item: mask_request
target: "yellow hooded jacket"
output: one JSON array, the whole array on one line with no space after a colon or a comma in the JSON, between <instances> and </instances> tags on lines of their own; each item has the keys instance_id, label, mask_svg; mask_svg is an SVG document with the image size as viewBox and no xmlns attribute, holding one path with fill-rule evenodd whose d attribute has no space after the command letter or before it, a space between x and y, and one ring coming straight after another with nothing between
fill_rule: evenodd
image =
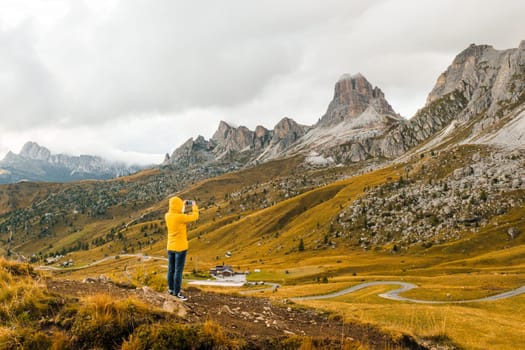
<instances>
[{"instance_id":1,"label":"yellow hooded jacket","mask_svg":"<svg viewBox=\"0 0 525 350\"><path fill-rule=\"evenodd\" d=\"M199 216L199 213L197 205L192 205L192 214L185 214L182 212L183 206L183 201L178 197L171 197L169 203L169 210L165 215L165 219L168 233L167 250L174 251L183 251L188 249L187 230L186 224L197 220Z\"/></svg>"}]
</instances>

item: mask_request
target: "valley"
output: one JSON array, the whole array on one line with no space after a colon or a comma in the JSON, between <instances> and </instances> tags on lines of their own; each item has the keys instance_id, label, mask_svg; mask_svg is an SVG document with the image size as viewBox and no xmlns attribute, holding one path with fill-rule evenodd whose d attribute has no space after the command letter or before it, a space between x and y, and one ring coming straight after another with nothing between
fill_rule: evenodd
<instances>
[{"instance_id":1,"label":"valley","mask_svg":"<svg viewBox=\"0 0 525 350\"><path fill-rule=\"evenodd\" d=\"M508 229L524 230L525 226L520 190L510 186L509 191L514 202L503 207L504 211L479 212L480 220L473 223L458 221L449 235L417 236L417 240L395 235L397 230L373 224L374 216L369 214L366 227L363 221L352 223L345 214L369 197L372 204L388 196L395 188L406 189L419 183L429 184L423 168L432 173L441 191L447 182L450 190L443 193L456 191L455 166L466 167L466 161L447 162L448 171L439 166L442 158L451 159L450 153L471 160L474 153L489 154L495 151L485 147L461 147L446 153L414 158L412 163L396 163L373 170L353 166L336 168L301 168L305 180L291 167L288 175L275 179L275 173L284 169L280 161L269 162L257 167L197 182L179 194L185 198L196 198L202 204L200 221L190 228L190 248L185 279L208 275L209 268L223 263L233 266L236 271L249 271L248 280L279 283L279 289L252 293L255 297L273 300L276 304L286 301L344 315L347 322L370 323L394 333L407 333L419 339L420 344L444 344L450 348L485 349L500 340L502 348L519 343L523 336L518 325L524 319L512 311L523 304L524 296L518 295L503 300L456 304L457 300L486 298L525 286L523 234L511 239ZM73 237L88 243L88 249L73 250L49 267L71 259L75 262L73 267L57 267L50 274L55 278L80 282L88 276L105 276L118 283L136 288L146 285L158 291L165 291L165 233L162 220L167 201L162 199L158 204L140 206L115 218L84 218L77 221L88 223ZM384 299L377 295L399 287L380 283L349 294L326 299L298 300L293 298L332 293L357 285L375 281L401 281L417 285L417 288L401 293L401 297L444 303L435 305ZM13 242L14 251L38 249L36 264L44 264L45 256L54 256L55 247L77 246L67 230L46 239L52 243ZM201 290L227 296L251 290L255 287L229 288L198 286ZM489 332L491 326L482 319L505 320L502 333ZM487 199L501 194L501 185L487 188ZM423 215L421 219L429 230L433 228L431 217ZM479 326L479 334L474 337L467 331ZM469 213L466 207L453 216L460 217ZM523 161L522 155L515 154L516 161ZM432 209L436 217L442 208ZM102 262L92 266L87 265L104 258ZM118 213L116 204L109 212ZM68 227L58 222L54 227ZM301 239L304 243L303 251L299 247Z\"/></svg>"},{"instance_id":2,"label":"valley","mask_svg":"<svg viewBox=\"0 0 525 350\"><path fill-rule=\"evenodd\" d=\"M396 114L379 88L371 85L362 74L342 76L335 86L333 99L317 124L306 127L286 117L271 130L258 126L255 131L221 122L215 135L208 141L201 136L188 140L159 166L109 180L86 180L66 183L24 182L0 185L0 244L2 287L0 315L8 320L0 327L0 344L15 344L30 341L52 342L52 334L61 334L60 348L91 347L134 349L147 348L167 334L181 334L180 339L166 336L166 342L197 341L237 349L275 348L280 349L519 349L525 342L523 307L525 303L525 154L523 139L525 45L523 41L518 48L499 51L487 45L468 46L439 78L425 105L408 121ZM188 226L189 247L184 280L211 279L210 268L227 265L237 272L247 273L248 284L240 287L198 286L184 285L191 298L186 304L176 303L166 294L166 226L164 218L170 196L196 200L200 208L200 220ZM121 338L96 337L103 324L112 324ZM26 335L36 328L40 340ZM90 320L84 328L77 319Z\"/></svg>"}]
</instances>

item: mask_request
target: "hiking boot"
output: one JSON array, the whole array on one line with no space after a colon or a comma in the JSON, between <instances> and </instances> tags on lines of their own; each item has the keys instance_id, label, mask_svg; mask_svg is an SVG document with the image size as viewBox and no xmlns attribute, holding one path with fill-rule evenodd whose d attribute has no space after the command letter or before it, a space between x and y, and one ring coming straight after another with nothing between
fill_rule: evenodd
<instances>
[{"instance_id":1,"label":"hiking boot","mask_svg":"<svg viewBox=\"0 0 525 350\"><path fill-rule=\"evenodd\" d=\"M188 300L188 298L183 295L179 292L179 293L175 295L179 300L184 301Z\"/></svg>"}]
</instances>

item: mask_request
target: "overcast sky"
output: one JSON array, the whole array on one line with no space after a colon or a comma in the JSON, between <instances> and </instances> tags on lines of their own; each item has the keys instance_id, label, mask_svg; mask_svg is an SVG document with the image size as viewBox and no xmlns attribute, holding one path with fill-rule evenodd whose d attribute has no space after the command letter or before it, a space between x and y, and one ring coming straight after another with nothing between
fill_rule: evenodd
<instances>
[{"instance_id":1,"label":"overcast sky","mask_svg":"<svg viewBox=\"0 0 525 350\"><path fill-rule=\"evenodd\" d=\"M253 129L259 124L271 129L283 117L288 116L303 124L313 124L323 115L332 96L334 84L342 74L360 72L374 85L382 89L393 108L408 119L423 105L439 74L444 71L458 53L472 43L493 45L497 49L515 48L525 36L525 1L391 0L380 1L232 0L0 0L0 158L9 150L18 153L25 142L31 140L47 147L54 153L92 154L133 163L160 163L165 153L170 153L185 140L200 134L210 138L221 120Z\"/></svg>"}]
</instances>

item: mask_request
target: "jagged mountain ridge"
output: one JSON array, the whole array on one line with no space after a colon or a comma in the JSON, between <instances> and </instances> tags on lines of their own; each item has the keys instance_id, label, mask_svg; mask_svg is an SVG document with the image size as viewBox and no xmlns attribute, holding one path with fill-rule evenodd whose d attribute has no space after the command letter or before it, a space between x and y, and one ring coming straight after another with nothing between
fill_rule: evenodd
<instances>
[{"instance_id":1,"label":"jagged mountain ridge","mask_svg":"<svg viewBox=\"0 0 525 350\"><path fill-rule=\"evenodd\" d=\"M16 154L10 151L0 162L0 183L11 183L24 180L33 181L58 182L67 182L88 179L109 179L133 173L141 169L136 166L127 166L122 163L112 163L107 161L100 157L88 155L72 156L64 154L52 154L50 150L32 141L25 143L19 154Z\"/></svg>"},{"instance_id":2,"label":"jagged mountain ridge","mask_svg":"<svg viewBox=\"0 0 525 350\"><path fill-rule=\"evenodd\" d=\"M324 164L337 163L345 164L371 159L394 159L403 155L412 149L424 149L462 143L479 143L525 145L525 114L522 107L525 101L525 41L522 41L517 49L497 50L488 45L471 45L456 56L451 65L442 73L428 96L426 104L409 120L403 119L395 112L378 87L373 87L362 74L343 75L335 85L334 96L325 113L314 126L303 126L286 117L271 131L259 125L254 132L243 126L235 128L222 121L217 131L209 141L200 136L197 142L190 140L181 147L186 150L184 164L198 166L229 163L232 168L240 168L272 159L284 158L299 154L306 155L314 153L329 161ZM181 150L176 150L171 157L167 157L164 164L176 164L181 161ZM194 142L190 148L188 142Z\"/></svg>"},{"instance_id":3,"label":"jagged mountain ridge","mask_svg":"<svg viewBox=\"0 0 525 350\"><path fill-rule=\"evenodd\" d=\"M306 133L311 127L298 124L291 118L283 118L271 131L262 126L257 126L254 132L245 126L233 127L224 121L220 122L218 129L210 139L206 140L203 136L199 136L195 139L191 138L173 152L171 156L167 154L163 165L195 166L227 164L230 169L240 168L258 161L262 158L267 159L276 158L285 149Z\"/></svg>"},{"instance_id":4,"label":"jagged mountain ridge","mask_svg":"<svg viewBox=\"0 0 525 350\"><path fill-rule=\"evenodd\" d=\"M222 120L217 130L209 141L200 136L195 139L191 138L173 152L171 156L167 155L163 164L168 165L199 166L215 164L223 164L229 161L234 168L240 168L266 161L301 154L307 154L311 152L322 153L326 150L352 139L360 139L383 134L387 130L393 125L399 124L403 120L392 108L379 88L372 86L363 75L357 74L352 76L345 73L337 83L334 90L334 97L325 114L318 123L312 126L302 125L287 117L278 122L271 131L260 125L253 131L244 126L234 127Z\"/></svg>"}]
</instances>

